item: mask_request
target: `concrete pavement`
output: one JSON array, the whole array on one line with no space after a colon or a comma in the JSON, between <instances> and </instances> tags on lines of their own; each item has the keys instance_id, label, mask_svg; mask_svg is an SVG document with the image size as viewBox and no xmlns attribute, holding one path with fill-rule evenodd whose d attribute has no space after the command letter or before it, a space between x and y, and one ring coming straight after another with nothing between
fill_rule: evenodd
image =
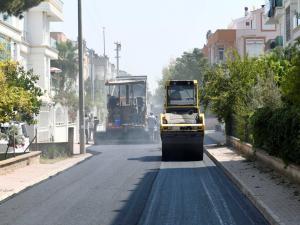
<instances>
[{"instance_id":1,"label":"concrete pavement","mask_svg":"<svg viewBox=\"0 0 300 225\"><path fill-rule=\"evenodd\" d=\"M300 185L291 182L287 179L279 174L278 174L271 169L257 162L252 162L239 155L234 151L226 147L207 147L207 152L210 156L218 165L224 169L227 174L239 187L248 198L260 209L271 224L298 225L300 224Z\"/></svg>"},{"instance_id":2,"label":"concrete pavement","mask_svg":"<svg viewBox=\"0 0 300 225\"><path fill-rule=\"evenodd\" d=\"M89 154L75 156L52 164L36 164L27 166L23 168L17 169L12 172L0 176L0 202L12 196L29 187L49 178L50 177L55 175L62 171L63 171L71 167L88 158L93 155ZM1 225L1 219L0 222Z\"/></svg>"}]
</instances>

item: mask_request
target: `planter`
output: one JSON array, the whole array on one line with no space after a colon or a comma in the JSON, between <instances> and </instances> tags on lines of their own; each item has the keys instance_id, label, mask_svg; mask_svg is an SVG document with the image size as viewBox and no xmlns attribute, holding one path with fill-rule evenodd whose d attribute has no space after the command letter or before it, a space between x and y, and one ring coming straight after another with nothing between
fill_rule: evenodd
<instances>
[{"instance_id":1,"label":"planter","mask_svg":"<svg viewBox=\"0 0 300 225\"><path fill-rule=\"evenodd\" d=\"M19 155L15 157L0 161L0 175L3 175L13 171L16 169L22 168L28 166L28 165L39 164L40 156L41 152L32 152L20 155Z\"/></svg>"}]
</instances>

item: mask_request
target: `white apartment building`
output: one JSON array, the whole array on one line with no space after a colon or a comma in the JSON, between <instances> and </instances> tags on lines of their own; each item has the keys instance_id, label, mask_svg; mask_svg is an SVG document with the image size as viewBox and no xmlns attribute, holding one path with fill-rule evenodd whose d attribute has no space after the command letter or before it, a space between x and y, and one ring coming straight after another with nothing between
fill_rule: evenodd
<instances>
[{"instance_id":1,"label":"white apartment building","mask_svg":"<svg viewBox=\"0 0 300 225\"><path fill-rule=\"evenodd\" d=\"M280 35L277 40L275 44L281 46L285 46L292 42L300 36L300 0L266 0L265 14L266 18L268 24L274 24L278 26L280 30Z\"/></svg>"},{"instance_id":2,"label":"white apartment building","mask_svg":"<svg viewBox=\"0 0 300 225\"><path fill-rule=\"evenodd\" d=\"M228 28L236 30L236 47L238 51L241 56L245 56L246 54L251 57L256 57L264 53L269 48L268 46L270 42L275 41L276 37L280 35L280 31L279 27L275 24L266 24L266 19L264 15L264 7L250 11L245 7L245 16L232 21Z\"/></svg>"},{"instance_id":3,"label":"white apartment building","mask_svg":"<svg viewBox=\"0 0 300 225\"><path fill-rule=\"evenodd\" d=\"M39 75L38 85L46 92L42 98L43 104L35 126L30 127L30 133L33 138L35 127L37 130L38 142L61 141L65 141L67 134L67 130L64 125L63 130L57 127L56 119L63 121L62 115L66 112L62 112L56 108L51 98L50 60L58 58L58 52L54 47L50 37L50 22L63 22L63 2L60 0L46 0L46 1L24 13L23 19L8 16L4 14L0 14L0 42L5 45L7 50L11 53L9 57L14 60L17 61L27 69L33 69L34 73ZM58 115L56 110L60 112Z\"/></svg>"},{"instance_id":4,"label":"white apartment building","mask_svg":"<svg viewBox=\"0 0 300 225\"><path fill-rule=\"evenodd\" d=\"M234 49L238 51L239 55L243 57L247 55L250 57L257 57L263 54L270 49L271 43L275 42L280 34L280 29L278 25L274 24L266 24L266 19L264 15L264 7L262 6L261 8L250 11L245 6L244 16L240 18L233 20L228 27L228 29L218 29L213 34L210 30L206 35L207 41L203 48L203 54L207 57L210 64L221 63L226 61L226 55L225 53L229 50Z\"/></svg>"}]
</instances>

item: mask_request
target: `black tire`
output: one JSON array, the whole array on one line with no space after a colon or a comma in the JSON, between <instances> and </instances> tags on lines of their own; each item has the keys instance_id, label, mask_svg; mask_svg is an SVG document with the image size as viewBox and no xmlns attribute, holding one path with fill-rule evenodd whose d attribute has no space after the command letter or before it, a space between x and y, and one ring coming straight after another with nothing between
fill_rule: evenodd
<instances>
[{"instance_id":1,"label":"black tire","mask_svg":"<svg viewBox=\"0 0 300 225\"><path fill-rule=\"evenodd\" d=\"M203 149L203 145L201 145L201 148L199 150L199 157L198 155L197 160L202 161L203 161L203 157L204 153Z\"/></svg>"},{"instance_id":2,"label":"black tire","mask_svg":"<svg viewBox=\"0 0 300 225\"><path fill-rule=\"evenodd\" d=\"M169 156L168 158L167 148L163 143L162 145L162 161L168 161L168 160Z\"/></svg>"}]
</instances>

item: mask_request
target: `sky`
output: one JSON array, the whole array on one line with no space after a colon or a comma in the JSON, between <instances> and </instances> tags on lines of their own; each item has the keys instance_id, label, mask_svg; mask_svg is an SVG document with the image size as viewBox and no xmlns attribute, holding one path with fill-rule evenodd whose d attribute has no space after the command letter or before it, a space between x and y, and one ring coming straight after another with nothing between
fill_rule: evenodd
<instances>
[{"instance_id":1,"label":"sky","mask_svg":"<svg viewBox=\"0 0 300 225\"><path fill-rule=\"evenodd\" d=\"M120 69L124 70L133 75L148 75L150 90L154 92L157 82L162 77L162 69L168 65L171 60L181 56L184 51L189 51L196 47L202 48L206 40L205 36L208 30L214 31L221 28L226 28L232 20L243 16L245 6L249 7L249 9L258 8L266 1L263 0L165 0L82 0L83 12L83 35L89 48L95 49L97 53L103 54L103 42L102 27L105 27L106 33L106 53L110 58L112 63L116 63L114 42L119 41L122 45L120 64ZM70 39L77 40L77 0L63 0L64 4L64 22L52 23L51 30L64 32Z\"/></svg>"}]
</instances>

